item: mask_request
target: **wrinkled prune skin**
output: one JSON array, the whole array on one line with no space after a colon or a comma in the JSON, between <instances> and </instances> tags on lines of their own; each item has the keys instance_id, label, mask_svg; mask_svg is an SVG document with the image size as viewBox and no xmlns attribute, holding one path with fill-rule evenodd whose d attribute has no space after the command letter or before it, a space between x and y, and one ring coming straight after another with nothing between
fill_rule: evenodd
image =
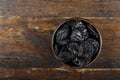
<instances>
[{"instance_id":1,"label":"wrinkled prune skin","mask_svg":"<svg viewBox=\"0 0 120 80\"><path fill-rule=\"evenodd\" d=\"M73 63L77 65L77 66L84 67L85 64L86 66L86 61L85 63L84 59L76 57L73 61Z\"/></svg>"},{"instance_id":2,"label":"wrinkled prune skin","mask_svg":"<svg viewBox=\"0 0 120 80\"><path fill-rule=\"evenodd\" d=\"M60 44L60 45L64 45L68 43L69 39L67 39L69 35L68 36L69 32L69 29L63 28L62 30L58 30L56 34L56 42Z\"/></svg>"},{"instance_id":3,"label":"wrinkled prune skin","mask_svg":"<svg viewBox=\"0 0 120 80\"><path fill-rule=\"evenodd\" d=\"M94 60L95 56L97 56L97 54L100 48L100 39L99 34L95 28L89 23L85 21L81 20L72 20L67 22L66 22L59 27L54 36L54 40L52 41L54 41L53 46L54 44L54 50L59 60L68 65L73 66L74 63L74 66L84 67L92 61ZM73 64L70 64L71 62ZM69 64L67 64L68 62Z\"/></svg>"},{"instance_id":4,"label":"wrinkled prune skin","mask_svg":"<svg viewBox=\"0 0 120 80\"><path fill-rule=\"evenodd\" d=\"M94 48L94 53L98 53L96 52L99 50L99 46L100 46L98 42L99 41L97 41L94 39L89 38L87 41L88 43L89 41L90 45L91 43Z\"/></svg>"},{"instance_id":5,"label":"wrinkled prune skin","mask_svg":"<svg viewBox=\"0 0 120 80\"><path fill-rule=\"evenodd\" d=\"M66 62L70 61L70 60L75 58L75 55L71 53L68 51L63 50L59 52L61 53L58 55L58 56L61 61Z\"/></svg>"},{"instance_id":6,"label":"wrinkled prune skin","mask_svg":"<svg viewBox=\"0 0 120 80\"><path fill-rule=\"evenodd\" d=\"M77 56L81 57L83 53L83 49L80 45L80 44L72 42L68 44L67 47L68 51L75 55L76 56Z\"/></svg>"},{"instance_id":7,"label":"wrinkled prune skin","mask_svg":"<svg viewBox=\"0 0 120 80\"><path fill-rule=\"evenodd\" d=\"M72 41L82 41L88 38L88 35L87 30L83 24L82 22L78 22L72 29L72 33L70 38L71 38Z\"/></svg>"},{"instance_id":8,"label":"wrinkled prune skin","mask_svg":"<svg viewBox=\"0 0 120 80\"><path fill-rule=\"evenodd\" d=\"M87 27L90 35L94 37L94 38L98 38L99 36L97 32L96 33L96 29L95 31L93 27L91 24L88 24Z\"/></svg>"}]
</instances>

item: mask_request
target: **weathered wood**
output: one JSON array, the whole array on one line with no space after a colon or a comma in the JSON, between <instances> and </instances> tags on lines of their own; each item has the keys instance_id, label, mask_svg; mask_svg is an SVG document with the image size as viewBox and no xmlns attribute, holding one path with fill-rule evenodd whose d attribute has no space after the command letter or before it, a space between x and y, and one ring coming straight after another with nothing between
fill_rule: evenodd
<instances>
[{"instance_id":1,"label":"weathered wood","mask_svg":"<svg viewBox=\"0 0 120 80\"><path fill-rule=\"evenodd\" d=\"M43 69L45 68L39 69L35 69L31 68L33 69L18 69L14 71L14 69L8 69L0 70L2 73L0 77L1 78L14 78L12 79L17 78L19 80L19 78L31 80L37 80L35 79L42 80L40 79L51 80L67 80L71 79L82 80L88 80L86 79L93 80L93 79L97 80L95 79L99 80L103 80L105 79L110 80L119 79L120 77L120 76L117 75L120 74L120 69L83 69L73 70L69 70L60 68L46 69L48 68Z\"/></svg>"},{"instance_id":2,"label":"weathered wood","mask_svg":"<svg viewBox=\"0 0 120 80\"><path fill-rule=\"evenodd\" d=\"M62 79L66 80L66 78L70 79L77 79L75 80L84 79L82 80L93 79L98 80L105 79L109 80L120 79L119 75L120 61L120 26L120 7L120 1L118 0L64 0L0 0L0 68L2 68L0 71L0 78L4 78L7 76L13 78L22 78L26 80L30 78L37 78L39 79L44 77L45 80L48 79L56 79L60 80ZM51 41L52 35L54 31L60 23L61 23L67 19L74 17L81 17L89 20L94 23L99 30L102 36L103 44L103 45L100 56L98 58L94 63L90 65L85 68L87 70L83 71L80 68L81 72L73 71L75 72L66 72L58 70L53 70L55 69L65 65L62 64L58 61L56 59L51 49ZM97 67L98 70L93 69ZM117 70L113 70L110 68L113 68ZM100 68L104 70L99 70L99 67ZM107 70L103 68L107 68L109 70ZM89 77L85 77L86 74ZM88 70L92 68L93 70ZM31 70L35 68L35 70ZM12 75L12 77L10 76L8 75ZM33 80L35 79L31 79L29 80ZM14 75L11 74L13 73Z\"/></svg>"}]
</instances>

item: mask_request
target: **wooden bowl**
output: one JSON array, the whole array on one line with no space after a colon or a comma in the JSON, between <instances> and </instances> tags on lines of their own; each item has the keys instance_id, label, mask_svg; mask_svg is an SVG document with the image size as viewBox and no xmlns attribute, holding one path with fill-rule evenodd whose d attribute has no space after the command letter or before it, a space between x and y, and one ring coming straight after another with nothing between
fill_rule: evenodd
<instances>
[{"instance_id":1,"label":"wooden bowl","mask_svg":"<svg viewBox=\"0 0 120 80\"><path fill-rule=\"evenodd\" d=\"M56 33L63 24L69 21L74 20L81 20L88 23L92 25L99 35L99 42L100 46L99 44L99 49L96 55L91 61L92 62L90 62L85 66L88 66L92 64L92 63L96 61L96 60L100 54L102 47L102 37L100 32L92 22L86 19L81 18L77 17L73 18L71 18L64 21L59 25L58 26L54 32L52 38L51 47L52 45L52 50L57 60L64 65L70 67L74 67L74 68L78 67L77 68L81 66L73 66L68 65L61 61L59 59L56 55L56 53L54 49L54 41L55 35Z\"/></svg>"}]
</instances>

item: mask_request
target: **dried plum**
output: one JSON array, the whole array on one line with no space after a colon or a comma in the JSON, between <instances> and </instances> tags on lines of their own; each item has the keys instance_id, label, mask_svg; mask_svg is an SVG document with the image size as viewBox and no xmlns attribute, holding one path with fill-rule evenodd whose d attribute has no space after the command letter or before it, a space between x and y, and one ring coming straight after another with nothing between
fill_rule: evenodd
<instances>
[{"instance_id":1,"label":"dried plum","mask_svg":"<svg viewBox=\"0 0 120 80\"><path fill-rule=\"evenodd\" d=\"M100 36L98 34L91 24L88 24L87 27L90 35L94 37L94 38L98 38Z\"/></svg>"},{"instance_id":2,"label":"dried plum","mask_svg":"<svg viewBox=\"0 0 120 80\"><path fill-rule=\"evenodd\" d=\"M84 52L84 53L91 54L94 52L94 48L93 45L88 42L89 41L85 41L81 43L82 48L83 46Z\"/></svg>"},{"instance_id":3,"label":"dried plum","mask_svg":"<svg viewBox=\"0 0 120 80\"><path fill-rule=\"evenodd\" d=\"M91 58L89 57L90 58L85 58L84 60L86 64L90 63L91 62Z\"/></svg>"},{"instance_id":4,"label":"dried plum","mask_svg":"<svg viewBox=\"0 0 120 80\"><path fill-rule=\"evenodd\" d=\"M80 58L75 58L73 61L73 63L77 65L77 66L84 67L86 65L86 61L85 63L84 59Z\"/></svg>"},{"instance_id":5,"label":"dried plum","mask_svg":"<svg viewBox=\"0 0 120 80\"><path fill-rule=\"evenodd\" d=\"M80 46L79 45L78 50L77 56L80 57L82 56L83 52L83 48L84 47Z\"/></svg>"},{"instance_id":6,"label":"dried plum","mask_svg":"<svg viewBox=\"0 0 120 80\"><path fill-rule=\"evenodd\" d=\"M94 51L95 54L99 49L99 45L100 46L98 42L99 41L97 41L94 39L89 38L87 41L91 44L92 44L95 50Z\"/></svg>"},{"instance_id":7,"label":"dried plum","mask_svg":"<svg viewBox=\"0 0 120 80\"><path fill-rule=\"evenodd\" d=\"M69 33L69 29L64 28L61 30L57 31L56 36L56 42L60 44L60 45L64 45L68 43L66 42L70 41L66 38L70 35L68 35Z\"/></svg>"},{"instance_id":8,"label":"dried plum","mask_svg":"<svg viewBox=\"0 0 120 80\"><path fill-rule=\"evenodd\" d=\"M71 53L67 51L61 51L59 55L58 56L61 61L66 62L67 62L75 58L75 57L76 56Z\"/></svg>"},{"instance_id":9,"label":"dried plum","mask_svg":"<svg viewBox=\"0 0 120 80\"><path fill-rule=\"evenodd\" d=\"M80 57L80 55L81 57L83 53L83 49L80 45L80 44L72 42L73 43L69 43L67 46L68 51L69 51L75 55Z\"/></svg>"},{"instance_id":10,"label":"dried plum","mask_svg":"<svg viewBox=\"0 0 120 80\"><path fill-rule=\"evenodd\" d=\"M82 41L88 38L87 28L85 27L81 21L77 23L72 29L73 30L70 38L71 38L72 41Z\"/></svg>"},{"instance_id":11,"label":"dried plum","mask_svg":"<svg viewBox=\"0 0 120 80\"><path fill-rule=\"evenodd\" d=\"M54 46L56 54L57 55L58 55L61 49L60 45L56 44Z\"/></svg>"},{"instance_id":12,"label":"dried plum","mask_svg":"<svg viewBox=\"0 0 120 80\"><path fill-rule=\"evenodd\" d=\"M76 66L84 67L85 66L90 63L90 62L94 60L95 56L97 56L97 54L100 48L100 39L99 34L96 29L92 26L93 25L85 21L76 19L74 19L69 21L68 21L62 24L57 30L54 36L53 42L54 48L54 50L59 60L68 65L73 66L73 64Z\"/></svg>"},{"instance_id":13,"label":"dried plum","mask_svg":"<svg viewBox=\"0 0 120 80\"><path fill-rule=\"evenodd\" d=\"M84 30L86 30L85 24L84 26L83 24L80 20L73 28L74 29L79 29L81 31L79 32L84 32Z\"/></svg>"},{"instance_id":14,"label":"dried plum","mask_svg":"<svg viewBox=\"0 0 120 80\"><path fill-rule=\"evenodd\" d=\"M70 37L72 41L80 41L84 40L84 39L81 32L78 30L74 30L71 35Z\"/></svg>"}]
</instances>

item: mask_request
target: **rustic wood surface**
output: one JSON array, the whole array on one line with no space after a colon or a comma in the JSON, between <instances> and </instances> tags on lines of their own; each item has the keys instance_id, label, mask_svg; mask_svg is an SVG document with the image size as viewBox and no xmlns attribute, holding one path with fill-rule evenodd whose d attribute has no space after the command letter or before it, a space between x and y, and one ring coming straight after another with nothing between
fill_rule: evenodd
<instances>
[{"instance_id":1,"label":"rustic wood surface","mask_svg":"<svg viewBox=\"0 0 120 80\"><path fill-rule=\"evenodd\" d=\"M120 0L0 0L0 80L55 80L73 80L71 79L78 80L115 80L115 79L119 80L120 78L120 23ZM58 25L67 19L72 18L74 17L79 17L83 18L88 19L94 23L99 30L102 36L103 44L102 49L100 55L95 62L85 68L71 68L66 66L62 64L57 60L56 59L51 49L51 41L54 30L56 29Z\"/></svg>"}]
</instances>

